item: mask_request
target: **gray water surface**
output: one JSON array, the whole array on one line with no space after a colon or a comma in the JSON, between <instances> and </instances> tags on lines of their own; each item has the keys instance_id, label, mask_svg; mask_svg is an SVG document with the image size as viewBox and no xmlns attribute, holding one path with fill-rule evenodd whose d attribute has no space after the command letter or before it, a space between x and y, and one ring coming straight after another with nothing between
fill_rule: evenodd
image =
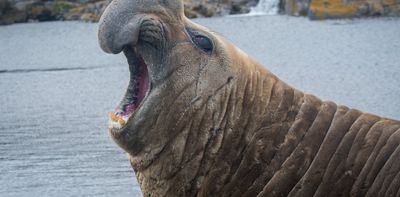
<instances>
[{"instance_id":1,"label":"gray water surface","mask_svg":"<svg viewBox=\"0 0 400 197\"><path fill-rule=\"evenodd\" d=\"M0 196L141 196L135 177L124 152L114 144L107 134L107 112L112 111L121 97L127 81L122 79L129 79L126 68L125 61L121 58L104 54L98 47L96 37L96 24L58 22L54 23L25 24L0 27L0 71L0 88L1 92L0 101Z\"/></svg>"},{"instance_id":2,"label":"gray water surface","mask_svg":"<svg viewBox=\"0 0 400 197\"><path fill-rule=\"evenodd\" d=\"M96 33L97 24L91 24L76 22L53 22L36 24L22 24L0 27L0 196L141 196L135 177L124 152L114 144L107 134L107 113L114 108L123 94L129 78L127 66L123 57L105 54L98 48ZM264 16L262 17L238 17L196 20L225 36L290 84L309 93L369 112L400 120L400 19L387 18L317 22L304 19L279 16Z\"/></svg>"}]
</instances>

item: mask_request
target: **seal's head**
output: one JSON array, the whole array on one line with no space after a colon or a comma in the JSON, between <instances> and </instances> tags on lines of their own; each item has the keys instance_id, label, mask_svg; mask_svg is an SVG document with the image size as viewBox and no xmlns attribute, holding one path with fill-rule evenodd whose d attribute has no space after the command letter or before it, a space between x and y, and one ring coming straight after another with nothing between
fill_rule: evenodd
<instances>
[{"instance_id":1,"label":"seal's head","mask_svg":"<svg viewBox=\"0 0 400 197\"><path fill-rule=\"evenodd\" d=\"M153 159L169 142L191 126L195 126L201 119L194 120L199 113L199 109L217 107L223 107L219 103L214 106L206 106L208 101L227 95L221 93L235 81L235 77L240 70L236 65L241 62L233 62L233 56L244 55L221 37L214 33L188 20L183 13L183 3L179 0L113 0L105 11L101 19L99 29L99 43L104 51L115 54L123 52L128 60L130 75L130 82L125 95L115 112L111 114L110 133L115 142L128 152L136 170L148 165ZM211 127L211 122L206 124Z\"/></svg>"}]
</instances>

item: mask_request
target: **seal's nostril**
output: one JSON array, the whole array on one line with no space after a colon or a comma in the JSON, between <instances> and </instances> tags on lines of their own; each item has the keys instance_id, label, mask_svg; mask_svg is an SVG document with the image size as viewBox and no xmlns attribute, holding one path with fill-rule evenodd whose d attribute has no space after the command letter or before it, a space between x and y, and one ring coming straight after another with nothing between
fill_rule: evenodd
<instances>
[{"instance_id":1,"label":"seal's nostril","mask_svg":"<svg viewBox=\"0 0 400 197\"><path fill-rule=\"evenodd\" d=\"M127 7L120 8L118 4L112 3L107 8L102 17L100 21L98 34L100 46L105 52L110 53L117 54L121 52L126 45L135 45L137 41L139 34L140 29L141 21L144 15L129 11ZM114 8L115 9L124 9L120 12L115 12ZM122 12L125 8L126 12Z\"/></svg>"},{"instance_id":2,"label":"seal's nostril","mask_svg":"<svg viewBox=\"0 0 400 197\"><path fill-rule=\"evenodd\" d=\"M121 52L124 48L125 46L132 45L136 45L139 36L140 28L140 19L136 18L132 18L127 24L123 26L118 30L109 30L112 32L118 31L116 32L118 33L112 34L108 37L109 40L107 41L108 45L108 49L109 48L111 52L116 54Z\"/></svg>"}]
</instances>

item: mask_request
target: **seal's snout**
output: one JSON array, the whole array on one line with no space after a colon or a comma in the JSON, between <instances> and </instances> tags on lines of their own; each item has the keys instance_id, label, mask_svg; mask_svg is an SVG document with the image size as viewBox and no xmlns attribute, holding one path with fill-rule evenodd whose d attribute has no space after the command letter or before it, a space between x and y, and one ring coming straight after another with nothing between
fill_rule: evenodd
<instances>
[{"instance_id":1,"label":"seal's snout","mask_svg":"<svg viewBox=\"0 0 400 197\"><path fill-rule=\"evenodd\" d=\"M181 0L148 0L144 1L132 0L113 0L104 12L100 20L99 25L98 37L100 46L105 52L117 54L121 52L126 45L136 45L139 36L141 21L146 14L147 13L156 13L162 11L166 13L163 13L178 20L183 16L183 4Z\"/></svg>"},{"instance_id":2,"label":"seal's snout","mask_svg":"<svg viewBox=\"0 0 400 197\"><path fill-rule=\"evenodd\" d=\"M116 54L121 52L126 45L132 45L136 44L138 37L140 25L140 14L141 8L141 1L133 0L113 0L108 6L104 12L100 20L99 24L98 37L100 46L104 51L108 53L112 53Z\"/></svg>"},{"instance_id":3,"label":"seal's snout","mask_svg":"<svg viewBox=\"0 0 400 197\"><path fill-rule=\"evenodd\" d=\"M136 18L132 18L130 21L126 22L126 24L120 27L116 27L112 24L108 24L107 22L103 22L100 24L99 35L99 42L102 49L106 52L115 54L119 53L123 50L125 46L130 45L135 45L138 39L140 30L140 21Z\"/></svg>"}]
</instances>

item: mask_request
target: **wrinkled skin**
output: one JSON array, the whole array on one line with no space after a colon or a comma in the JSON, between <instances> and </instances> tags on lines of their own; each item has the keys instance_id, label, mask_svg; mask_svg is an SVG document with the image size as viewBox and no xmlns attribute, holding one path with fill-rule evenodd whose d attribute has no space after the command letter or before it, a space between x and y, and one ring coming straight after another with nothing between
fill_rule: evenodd
<instances>
[{"instance_id":1,"label":"wrinkled skin","mask_svg":"<svg viewBox=\"0 0 400 197\"><path fill-rule=\"evenodd\" d=\"M122 129L110 128L110 134L114 141L127 152L143 192L145 196L346 196L400 196L400 122L386 119L324 101L290 87L220 36L188 20L183 14L183 2L176 0L152 1L114 0L103 14L99 29L99 41L103 50L110 53L118 53L128 46L135 48L143 57L149 68L151 91ZM208 37L213 42L213 50L207 53L194 44L187 29Z\"/></svg>"}]
</instances>

